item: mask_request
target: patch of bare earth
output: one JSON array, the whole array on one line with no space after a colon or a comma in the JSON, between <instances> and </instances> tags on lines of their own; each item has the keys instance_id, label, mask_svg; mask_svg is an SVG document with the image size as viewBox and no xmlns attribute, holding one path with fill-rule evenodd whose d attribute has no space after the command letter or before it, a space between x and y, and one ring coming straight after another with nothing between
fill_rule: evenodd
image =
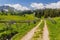
<instances>
[{"instance_id":1,"label":"patch of bare earth","mask_svg":"<svg viewBox=\"0 0 60 40\"><path fill-rule=\"evenodd\" d=\"M41 31L38 27L36 31L34 34L34 35L31 40L41 40L41 34L40 33Z\"/></svg>"},{"instance_id":2,"label":"patch of bare earth","mask_svg":"<svg viewBox=\"0 0 60 40\"><path fill-rule=\"evenodd\" d=\"M42 40L49 40L49 32L47 27L46 20L44 20L45 26L44 24L43 32L43 36Z\"/></svg>"},{"instance_id":3,"label":"patch of bare earth","mask_svg":"<svg viewBox=\"0 0 60 40\"><path fill-rule=\"evenodd\" d=\"M35 27L30 31L21 39L19 40L31 40L32 36L33 38L34 33L42 22L42 19L41 22Z\"/></svg>"}]
</instances>

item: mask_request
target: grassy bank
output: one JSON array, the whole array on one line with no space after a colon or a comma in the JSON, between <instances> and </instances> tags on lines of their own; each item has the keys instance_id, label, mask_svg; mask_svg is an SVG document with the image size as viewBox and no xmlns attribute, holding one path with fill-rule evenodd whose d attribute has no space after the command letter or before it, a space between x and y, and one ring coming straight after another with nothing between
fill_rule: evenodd
<instances>
[{"instance_id":1,"label":"grassy bank","mask_svg":"<svg viewBox=\"0 0 60 40\"><path fill-rule=\"evenodd\" d=\"M55 17L57 18L52 18L53 21L55 21L55 22L49 21L51 20L47 20L48 30L49 28L49 35L50 33L49 37L50 35L50 40L60 40L60 17Z\"/></svg>"}]
</instances>

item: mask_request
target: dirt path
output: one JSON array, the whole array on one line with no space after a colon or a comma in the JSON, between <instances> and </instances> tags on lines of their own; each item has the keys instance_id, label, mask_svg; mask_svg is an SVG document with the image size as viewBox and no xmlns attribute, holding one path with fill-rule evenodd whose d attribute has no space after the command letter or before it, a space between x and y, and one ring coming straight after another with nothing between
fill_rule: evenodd
<instances>
[{"instance_id":1,"label":"dirt path","mask_svg":"<svg viewBox=\"0 0 60 40\"><path fill-rule=\"evenodd\" d=\"M41 22L34 28L24 36L21 40L29 40L33 37L34 33L39 26L42 22L42 19Z\"/></svg>"},{"instance_id":2,"label":"dirt path","mask_svg":"<svg viewBox=\"0 0 60 40\"><path fill-rule=\"evenodd\" d=\"M43 33L43 39L41 40L49 40L49 34L48 29L46 24L46 20L44 20L45 26L44 24Z\"/></svg>"},{"instance_id":3,"label":"dirt path","mask_svg":"<svg viewBox=\"0 0 60 40\"><path fill-rule=\"evenodd\" d=\"M41 30L38 28L40 27L38 27L35 32L34 35L31 40L41 40L41 33L40 35Z\"/></svg>"}]
</instances>

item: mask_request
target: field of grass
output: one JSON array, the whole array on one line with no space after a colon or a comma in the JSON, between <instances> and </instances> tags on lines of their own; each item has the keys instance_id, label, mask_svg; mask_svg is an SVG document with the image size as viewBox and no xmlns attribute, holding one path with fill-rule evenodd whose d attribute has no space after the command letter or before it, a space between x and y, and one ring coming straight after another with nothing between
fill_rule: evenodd
<instances>
[{"instance_id":1,"label":"field of grass","mask_svg":"<svg viewBox=\"0 0 60 40\"><path fill-rule=\"evenodd\" d=\"M25 16L21 15L23 16L18 16L12 15L14 16L10 15L5 16L7 15L0 15L0 20L14 20L18 21L23 20L31 20L38 19L32 14L25 14Z\"/></svg>"},{"instance_id":2,"label":"field of grass","mask_svg":"<svg viewBox=\"0 0 60 40\"><path fill-rule=\"evenodd\" d=\"M11 20L16 21L29 21L31 22L19 23L8 23L10 22L4 23L0 23L0 40L5 40L9 39L14 40L20 40L26 33L27 35L27 31L28 32L37 25L40 20L41 19L36 18L33 14L28 15L27 13L25 16L14 16L10 15L6 16L7 15L3 15L1 16L0 14L0 22L1 20L4 21L2 20L7 21L13 21ZM60 40L60 17L54 17L56 18L52 18L48 19L49 18L46 19L49 32L49 36L50 40ZM33 40L37 40L38 38L42 38L42 34L44 33L42 33L44 25L44 21L43 21L40 26L35 33L32 39ZM41 35L41 36L40 37L40 35Z\"/></svg>"},{"instance_id":3,"label":"field of grass","mask_svg":"<svg viewBox=\"0 0 60 40\"><path fill-rule=\"evenodd\" d=\"M57 18L52 18L52 22L51 20L47 20L47 22L49 33L50 40L60 40L60 17L55 17ZM54 23L54 21L55 21L55 22Z\"/></svg>"},{"instance_id":4,"label":"field of grass","mask_svg":"<svg viewBox=\"0 0 60 40\"><path fill-rule=\"evenodd\" d=\"M23 36L35 26L37 25L38 21L35 20L37 20L39 19L33 16L35 15L32 14L28 15L27 13L25 17L23 16L15 16L7 15L9 16L3 15L1 16L0 14L0 20L3 20L8 21L6 20L11 21L11 20L15 21L19 21L23 20L23 21L27 20L31 20L31 22L21 23L0 23L0 40L7 40L8 39L17 40L21 39L22 35ZM37 21L36 22L35 24L33 20ZM11 37L12 37L12 38L11 39Z\"/></svg>"}]
</instances>

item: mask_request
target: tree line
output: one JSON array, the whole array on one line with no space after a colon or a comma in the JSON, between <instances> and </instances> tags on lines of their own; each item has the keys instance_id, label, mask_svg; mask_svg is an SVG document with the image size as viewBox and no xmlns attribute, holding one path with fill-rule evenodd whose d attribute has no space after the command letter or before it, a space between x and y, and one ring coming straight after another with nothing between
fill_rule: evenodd
<instances>
[{"instance_id":1,"label":"tree line","mask_svg":"<svg viewBox=\"0 0 60 40\"><path fill-rule=\"evenodd\" d=\"M14 11L10 10L7 12L3 10L0 11L0 15L20 15L18 16L24 15L25 17L25 14L33 14L34 12L35 17L41 18L42 16L46 18L49 17L59 17L60 15L60 9L41 9L37 10L33 10L23 11Z\"/></svg>"},{"instance_id":2,"label":"tree line","mask_svg":"<svg viewBox=\"0 0 60 40\"><path fill-rule=\"evenodd\" d=\"M49 17L59 17L60 15L60 9L44 9L42 10L35 10L35 16L39 18L43 17L42 16L46 18Z\"/></svg>"}]
</instances>

